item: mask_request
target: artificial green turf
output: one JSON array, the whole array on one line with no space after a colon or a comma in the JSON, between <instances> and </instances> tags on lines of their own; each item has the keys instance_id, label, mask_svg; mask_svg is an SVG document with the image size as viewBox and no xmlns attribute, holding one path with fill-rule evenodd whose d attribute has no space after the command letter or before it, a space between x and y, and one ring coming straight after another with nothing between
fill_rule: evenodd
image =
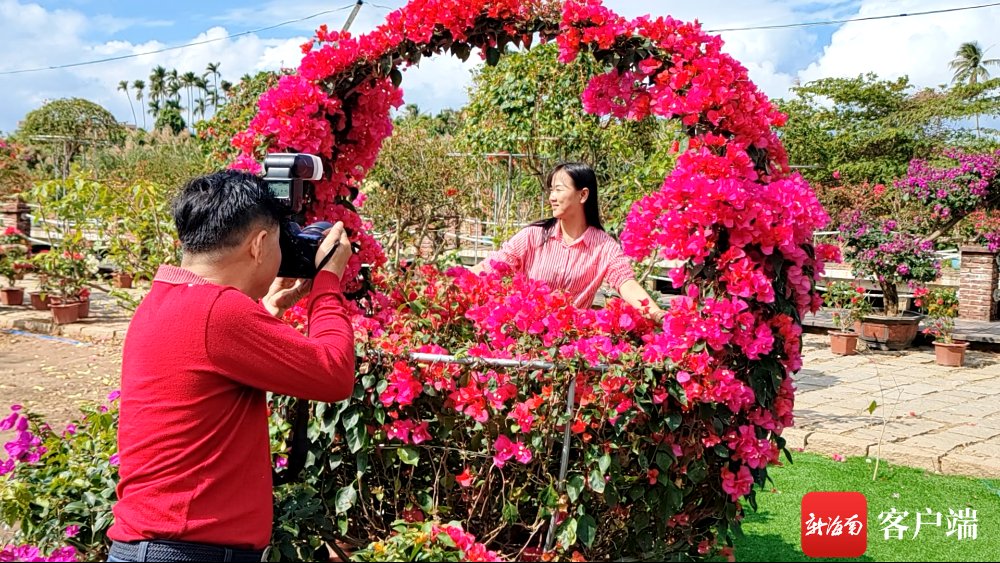
<instances>
[{"instance_id":1,"label":"artificial green turf","mask_svg":"<svg viewBox=\"0 0 1000 563\"><path fill-rule=\"evenodd\" d=\"M735 543L737 561L1000 561L1000 480L938 475L921 470L880 463L876 480L872 481L874 461L856 457L840 463L828 457L793 452L793 464L768 469L775 485L771 488L757 491L758 513L747 507L743 527L744 536ZM813 491L856 491L866 495L868 506L868 546L864 556L856 559L810 559L801 550L800 506L803 495ZM958 540L957 535L947 536L949 508L958 511L967 507L977 510L977 539ZM907 511L911 514L901 524L911 526L901 540L885 538L879 514L894 507L898 512ZM915 512L927 509L942 513L941 528L924 525L914 540Z\"/></svg>"}]
</instances>

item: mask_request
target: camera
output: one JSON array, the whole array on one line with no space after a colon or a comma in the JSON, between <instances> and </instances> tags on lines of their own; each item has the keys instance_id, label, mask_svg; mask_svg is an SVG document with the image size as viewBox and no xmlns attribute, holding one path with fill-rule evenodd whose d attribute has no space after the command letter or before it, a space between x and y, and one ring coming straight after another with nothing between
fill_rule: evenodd
<instances>
[{"instance_id":1,"label":"camera","mask_svg":"<svg viewBox=\"0 0 1000 563\"><path fill-rule=\"evenodd\" d=\"M311 182L319 180L324 176L322 162L318 156L298 153L273 153L267 155L263 164L265 181L277 199L285 203L287 207L287 216L281 226L279 242L282 254L282 258L278 273L278 277L299 278L313 278L316 274L315 258L320 244L324 238L323 232L333 225L327 222L316 222L302 229L299 222L304 222L304 210L307 203L312 200L314 187Z\"/></svg>"}]
</instances>

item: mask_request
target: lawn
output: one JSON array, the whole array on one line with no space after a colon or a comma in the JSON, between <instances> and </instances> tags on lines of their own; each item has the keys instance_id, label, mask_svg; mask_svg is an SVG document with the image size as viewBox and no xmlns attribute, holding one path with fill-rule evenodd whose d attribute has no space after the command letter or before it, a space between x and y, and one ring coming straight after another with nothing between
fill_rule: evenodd
<instances>
[{"instance_id":1,"label":"lawn","mask_svg":"<svg viewBox=\"0 0 1000 563\"><path fill-rule=\"evenodd\" d=\"M916 469L880 464L877 479L872 481L874 461L856 457L841 463L828 457L793 452L794 463L769 470L775 488L757 492L759 511L755 513L748 508L743 527L744 537L736 541L736 561L1000 561L1000 480L937 475ZM802 554L800 538L800 506L803 495L812 491L856 491L866 495L868 506L868 547L864 556L856 559L811 559ZM947 536L949 509L963 510L968 507L977 511L977 539L957 540L957 534ZM892 508L910 513L900 524L909 527L902 539L885 539L880 514ZM931 517L923 517L923 525L917 537L913 539L917 511L925 512L926 507L931 509ZM928 520L933 524L937 512L941 512L941 527L928 526Z\"/></svg>"}]
</instances>

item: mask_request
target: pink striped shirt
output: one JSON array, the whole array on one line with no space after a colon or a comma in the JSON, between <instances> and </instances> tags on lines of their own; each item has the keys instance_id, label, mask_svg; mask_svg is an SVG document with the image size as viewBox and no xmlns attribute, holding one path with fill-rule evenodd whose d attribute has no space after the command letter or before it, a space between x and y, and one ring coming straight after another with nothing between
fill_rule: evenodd
<instances>
[{"instance_id":1,"label":"pink striped shirt","mask_svg":"<svg viewBox=\"0 0 1000 563\"><path fill-rule=\"evenodd\" d=\"M557 223L551 230L547 241L542 227L527 227L503 244L499 250L490 254L485 263L488 270L492 261L505 263L532 279L546 282L552 288L566 290L574 299L574 305L579 308L590 308L599 289L604 281L617 291L625 282L635 278L630 261L624 254L618 242L605 232L590 226L581 237L569 244L563 241L561 228Z\"/></svg>"}]
</instances>

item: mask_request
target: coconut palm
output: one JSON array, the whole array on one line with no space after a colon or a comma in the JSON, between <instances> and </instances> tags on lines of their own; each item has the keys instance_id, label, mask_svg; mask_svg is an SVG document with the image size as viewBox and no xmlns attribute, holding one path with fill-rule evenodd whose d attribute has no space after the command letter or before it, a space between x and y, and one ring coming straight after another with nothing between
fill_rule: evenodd
<instances>
[{"instance_id":1,"label":"coconut palm","mask_svg":"<svg viewBox=\"0 0 1000 563\"><path fill-rule=\"evenodd\" d=\"M149 94L151 101L150 109L152 110L153 106L152 102L156 102L156 111L152 113L154 118L158 115L159 109L162 105L162 100L166 97L167 89L167 71L163 66L157 65L151 72L149 78L150 82L149 87Z\"/></svg>"},{"instance_id":2,"label":"coconut palm","mask_svg":"<svg viewBox=\"0 0 1000 563\"><path fill-rule=\"evenodd\" d=\"M143 108L143 100L145 85L145 81L138 79L133 81L133 89L136 91L135 98L137 101L140 108ZM146 113L147 112L143 111L143 128L146 129Z\"/></svg>"},{"instance_id":3,"label":"coconut palm","mask_svg":"<svg viewBox=\"0 0 1000 563\"><path fill-rule=\"evenodd\" d=\"M210 75L213 77L214 91L216 95L210 97L214 108L217 108L219 87L219 79L221 75L219 71L222 62L211 63L207 63L205 77Z\"/></svg>"},{"instance_id":4,"label":"coconut palm","mask_svg":"<svg viewBox=\"0 0 1000 563\"><path fill-rule=\"evenodd\" d=\"M188 103L187 110L188 108L188 122L189 124L193 123L193 108L194 102L193 89L197 86L199 78L193 71L189 71L180 76L180 84L187 89Z\"/></svg>"},{"instance_id":5,"label":"coconut palm","mask_svg":"<svg viewBox=\"0 0 1000 563\"><path fill-rule=\"evenodd\" d=\"M954 71L953 82L973 85L990 78L989 67L1000 66L1000 59L985 59L985 50L981 48L977 40L961 44L949 66ZM975 115L977 137L980 130L978 111Z\"/></svg>"},{"instance_id":6,"label":"coconut palm","mask_svg":"<svg viewBox=\"0 0 1000 563\"><path fill-rule=\"evenodd\" d=\"M130 108L133 115L133 120L137 126L137 121L135 112L131 97L129 94L129 83L126 79L119 82L117 90L124 92L129 103Z\"/></svg>"},{"instance_id":7,"label":"coconut palm","mask_svg":"<svg viewBox=\"0 0 1000 563\"><path fill-rule=\"evenodd\" d=\"M954 71L953 82L960 83L975 84L990 78L988 67L1000 66L1000 59L984 59L985 53L977 41L962 43L949 66Z\"/></svg>"}]
</instances>

